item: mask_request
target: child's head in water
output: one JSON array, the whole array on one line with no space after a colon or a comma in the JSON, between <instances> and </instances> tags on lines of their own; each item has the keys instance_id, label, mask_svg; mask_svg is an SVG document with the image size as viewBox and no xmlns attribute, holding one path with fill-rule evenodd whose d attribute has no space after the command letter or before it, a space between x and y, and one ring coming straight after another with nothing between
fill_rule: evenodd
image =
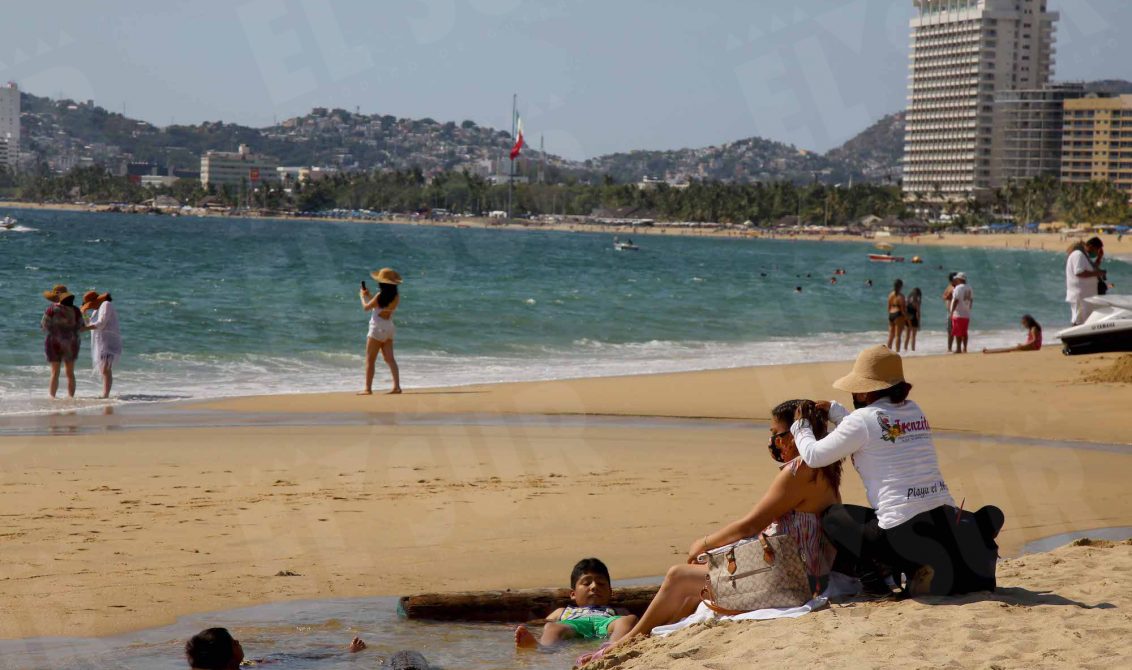
<instances>
[{"instance_id":1,"label":"child's head in water","mask_svg":"<svg viewBox=\"0 0 1132 670\"><path fill-rule=\"evenodd\" d=\"M578 562L574 567L571 574L571 599L579 606L603 606L608 605L612 597L611 580L608 569L602 561L596 558L585 558Z\"/></svg>"}]
</instances>

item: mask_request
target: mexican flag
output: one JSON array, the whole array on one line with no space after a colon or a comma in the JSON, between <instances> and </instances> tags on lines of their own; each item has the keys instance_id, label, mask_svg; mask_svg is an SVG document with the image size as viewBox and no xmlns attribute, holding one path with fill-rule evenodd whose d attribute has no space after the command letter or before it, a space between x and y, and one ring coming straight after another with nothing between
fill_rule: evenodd
<instances>
[{"instance_id":1,"label":"mexican flag","mask_svg":"<svg viewBox=\"0 0 1132 670\"><path fill-rule=\"evenodd\" d=\"M510 151L510 159L512 160L516 159L519 155L523 146L524 141L521 117L517 116L517 120L516 129L517 127L516 139Z\"/></svg>"}]
</instances>

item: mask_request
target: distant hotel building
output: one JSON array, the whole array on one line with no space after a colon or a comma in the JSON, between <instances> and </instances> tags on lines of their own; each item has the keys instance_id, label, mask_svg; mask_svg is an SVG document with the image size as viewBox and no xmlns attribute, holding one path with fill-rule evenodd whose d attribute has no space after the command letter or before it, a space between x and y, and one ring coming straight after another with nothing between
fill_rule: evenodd
<instances>
[{"instance_id":1,"label":"distant hotel building","mask_svg":"<svg viewBox=\"0 0 1132 670\"><path fill-rule=\"evenodd\" d=\"M280 179L277 170L279 161L270 157L251 153L247 145L241 144L237 152L226 152L208 151L201 159L201 168L200 179L203 186L213 185L216 189L226 185L237 187L243 184L253 188L260 182L276 182Z\"/></svg>"},{"instance_id":2,"label":"distant hotel building","mask_svg":"<svg viewBox=\"0 0 1132 670\"><path fill-rule=\"evenodd\" d=\"M1042 176L1058 177L1061 171L1064 101L1085 96L1084 86L1080 84L1061 84L1038 90L1010 90L997 93L994 105L994 149L992 153L991 187L996 188L1018 181L1023 181Z\"/></svg>"},{"instance_id":3,"label":"distant hotel building","mask_svg":"<svg viewBox=\"0 0 1132 670\"><path fill-rule=\"evenodd\" d=\"M992 165L994 161L994 96L1001 91L1042 89L1048 84L1053 60L1053 33L1058 14L1046 11L1046 0L912 0L919 13L911 22L910 91L906 123L902 187L906 194L921 193L930 197L938 191L944 198L957 199L983 194L992 187Z\"/></svg>"},{"instance_id":4,"label":"distant hotel building","mask_svg":"<svg viewBox=\"0 0 1132 670\"><path fill-rule=\"evenodd\" d=\"M0 165L14 171L18 164L20 140L20 93L16 84L11 81L6 84L0 84Z\"/></svg>"},{"instance_id":5,"label":"distant hotel building","mask_svg":"<svg viewBox=\"0 0 1132 670\"><path fill-rule=\"evenodd\" d=\"M1061 181L1066 182L1110 181L1123 191L1132 192L1132 94L1109 97L1089 97L1064 101L1064 125L1061 155Z\"/></svg>"}]
</instances>

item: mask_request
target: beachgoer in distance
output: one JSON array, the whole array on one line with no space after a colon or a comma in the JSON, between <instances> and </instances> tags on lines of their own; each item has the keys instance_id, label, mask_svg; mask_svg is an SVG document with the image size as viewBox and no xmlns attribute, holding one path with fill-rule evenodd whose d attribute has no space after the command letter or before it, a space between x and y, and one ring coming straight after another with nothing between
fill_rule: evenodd
<instances>
[{"instance_id":1,"label":"beachgoer in distance","mask_svg":"<svg viewBox=\"0 0 1132 670\"><path fill-rule=\"evenodd\" d=\"M1022 326L1027 329L1028 336L1026 341L1013 347L995 348L984 348L982 353L1004 353L1018 351L1040 351L1042 344L1042 330L1040 325L1030 314L1024 314L1021 319Z\"/></svg>"},{"instance_id":2,"label":"beachgoer in distance","mask_svg":"<svg viewBox=\"0 0 1132 670\"><path fill-rule=\"evenodd\" d=\"M1093 237L1084 243L1076 242L1068 248L1065 274L1066 280L1066 300L1071 306L1071 325L1083 324L1095 308L1085 299L1098 295L1098 281L1104 281L1106 272L1098 267L1103 260L1103 244L1099 238ZM1090 260L1089 255L1096 255L1099 259L1095 262Z\"/></svg>"},{"instance_id":3,"label":"beachgoer in distance","mask_svg":"<svg viewBox=\"0 0 1132 670\"><path fill-rule=\"evenodd\" d=\"M968 349L969 327L973 298L973 291L967 283L967 278L964 272L957 272L954 279L955 285L952 295L949 310L952 326L952 332L955 342L955 353L966 353Z\"/></svg>"},{"instance_id":4,"label":"beachgoer in distance","mask_svg":"<svg viewBox=\"0 0 1132 670\"><path fill-rule=\"evenodd\" d=\"M920 319L922 311L922 292L920 288L914 287L908 297L906 303L907 326L905 332L905 336L904 347L905 351L915 351L916 345L916 338L920 325Z\"/></svg>"},{"instance_id":5,"label":"beachgoer in distance","mask_svg":"<svg viewBox=\"0 0 1132 670\"><path fill-rule=\"evenodd\" d=\"M887 296L888 332L887 346L891 349L895 339L895 351L900 350L903 333L907 321L906 308L906 299L902 292L903 283L901 279L895 279L892 292Z\"/></svg>"},{"instance_id":6,"label":"beachgoer in distance","mask_svg":"<svg viewBox=\"0 0 1132 670\"><path fill-rule=\"evenodd\" d=\"M113 383L112 370L114 364L122 354L122 344L118 317L110 292L99 294L95 291L89 291L84 294L81 312L93 311L86 326L91 332L92 361L94 370L101 375L103 383L102 398L108 398Z\"/></svg>"},{"instance_id":7,"label":"beachgoer in distance","mask_svg":"<svg viewBox=\"0 0 1132 670\"><path fill-rule=\"evenodd\" d=\"M837 547L839 564L851 564L868 592L884 595L890 592L883 579L889 569L899 584L900 572L908 576L907 591L913 595L957 593L993 587L994 538L1002 524L1002 514L997 508L985 507L974 515L982 534L979 541L989 553L989 576L984 562L964 560L971 548L957 541L954 523L959 515L939 467L930 425L919 405L907 398L912 386L905 381L901 356L880 345L862 351L849 374L833 382L834 388L853 394L853 413L834 401L818 404L837 427L822 438L813 417L798 412L790 429L802 459L809 467L822 468L850 456L864 484L871 509L853 505L834 504L821 518L824 531Z\"/></svg>"},{"instance_id":8,"label":"beachgoer in distance","mask_svg":"<svg viewBox=\"0 0 1132 670\"><path fill-rule=\"evenodd\" d=\"M797 411L807 417L816 434L825 436L826 417L811 401L789 400L772 409L768 449L772 458L781 464L779 472L762 498L746 515L693 541L689 549L686 562L669 568L660 588L644 614L622 642L647 634L655 627L673 623L693 613L701 601L701 594L709 567L698 562L698 557L710 549L721 547L763 532L769 535L784 533L793 537L798 545L814 591L819 592L825 588L835 551L821 531L820 517L827 509L841 501L839 490L842 468L841 459L833 459L820 468L812 468L800 459L790 427Z\"/></svg>"},{"instance_id":9,"label":"beachgoer in distance","mask_svg":"<svg viewBox=\"0 0 1132 670\"><path fill-rule=\"evenodd\" d=\"M873 285L871 278L867 278L869 279L866 279L865 286L869 288L871 288Z\"/></svg>"},{"instance_id":10,"label":"beachgoer in distance","mask_svg":"<svg viewBox=\"0 0 1132 670\"><path fill-rule=\"evenodd\" d=\"M377 355L381 353L391 372L393 384L390 394L398 394L402 392L399 380L399 368L394 356L394 343L395 327L391 317L399 304L398 285L402 283L402 277L392 268L383 268L370 274L379 283L379 293L372 297L364 281L361 283L360 296L363 309L371 312L366 351L365 389L357 395L371 395Z\"/></svg>"},{"instance_id":11,"label":"beachgoer in distance","mask_svg":"<svg viewBox=\"0 0 1132 670\"><path fill-rule=\"evenodd\" d=\"M954 291L955 283L955 277L958 272L952 272L948 274L948 284L945 290L941 296L944 302L944 306L948 313L946 321L947 341L947 347L949 352L953 350L954 336L952 329L951 311L950 309L952 296Z\"/></svg>"},{"instance_id":12,"label":"beachgoer in distance","mask_svg":"<svg viewBox=\"0 0 1132 670\"><path fill-rule=\"evenodd\" d=\"M515 629L515 645L521 649L550 649L567 639L601 639L608 636L614 642L625 636L637 621L637 617L622 608L609 607L612 596L611 578L608 569L603 562L596 558L585 558L576 564L571 573L571 599L575 605L556 609L547 616L545 625L539 640L522 624Z\"/></svg>"},{"instance_id":13,"label":"beachgoer in distance","mask_svg":"<svg viewBox=\"0 0 1132 670\"><path fill-rule=\"evenodd\" d=\"M78 355L81 343L80 334L85 328L81 313L74 305L74 295L67 291L65 286L57 285L42 294L52 303L45 311L41 319L41 330L45 333L44 352L51 369L49 387L49 393L52 398L56 398L61 365L65 368L68 384L68 397L74 397L76 384L74 373L74 363Z\"/></svg>"}]
</instances>

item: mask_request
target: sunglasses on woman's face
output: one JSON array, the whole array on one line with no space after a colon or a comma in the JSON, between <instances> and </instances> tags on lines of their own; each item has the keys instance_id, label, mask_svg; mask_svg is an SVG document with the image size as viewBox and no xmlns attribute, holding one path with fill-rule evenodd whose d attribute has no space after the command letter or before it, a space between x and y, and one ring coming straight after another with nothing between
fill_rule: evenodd
<instances>
[{"instance_id":1,"label":"sunglasses on woman's face","mask_svg":"<svg viewBox=\"0 0 1132 670\"><path fill-rule=\"evenodd\" d=\"M769 445L774 446L779 438L781 439L791 435L792 434L789 430L781 432L772 434L769 441Z\"/></svg>"}]
</instances>

